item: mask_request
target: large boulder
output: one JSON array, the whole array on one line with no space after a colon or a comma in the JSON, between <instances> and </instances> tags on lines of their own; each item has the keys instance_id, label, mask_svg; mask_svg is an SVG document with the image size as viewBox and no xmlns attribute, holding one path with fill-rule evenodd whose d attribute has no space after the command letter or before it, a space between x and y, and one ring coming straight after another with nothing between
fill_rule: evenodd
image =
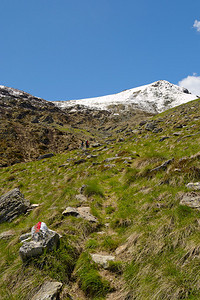
<instances>
[{"instance_id":1,"label":"large boulder","mask_svg":"<svg viewBox=\"0 0 200 300\"><path fill-rule=\"evenodd\" d=\"M24 196L20 191L18 188L16 188L12 190L0 197L0 223L8 221L9 222L11 221L18 216L26 212L30 207L30 202L24 198Z\"/></svg>"},{"instance_id":2,"label":"large boulder","mask_svg":"<svg viewBox=\"0 0 200 300\"><path fill-rule=\"evenodd\" d=\"M20 248L19 253L22 260L24 262L30 258L33 257L41 255L44 251L44 250L51 251L55 248L57 248L59 244L59 237L58 233L47 228L46 224L42 222L38 222L35 226L33 226L31 231L32 237L31 241L27 242L22 240L23 244Z\"/></svg>"},{"instance_id":3,"label":"large boulder","mask_svg":"<svg viewBox=\"0 0 200 300\"><path fill-rule=\"evenodd\" d=\"M34 296L32 299L33 300L55 300L60 299L59 296L62 287L62 283L53 281L48 281L43 284L38 292Z\"/></svg>"}]
</instances>

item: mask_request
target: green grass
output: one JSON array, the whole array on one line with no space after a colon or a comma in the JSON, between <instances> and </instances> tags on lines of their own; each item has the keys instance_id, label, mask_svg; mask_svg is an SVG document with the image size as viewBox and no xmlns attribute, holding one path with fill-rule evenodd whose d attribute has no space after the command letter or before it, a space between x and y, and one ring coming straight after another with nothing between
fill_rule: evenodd
<instances>
[{"instance_id":1,"label":"green grass","mask_svg":"<svg viewBox=\"0 0 200 300\"><path fill-rule=\"evenodd\" d=\"M76 268L76 276L78 277L79 283L82 289L88 297L92 299L96 299L98 297L104 297L111 289L109 282L101 278L101 277L98 272L96 264L91 261L90 255L86 252L82 253L77 263Z\"/></svg>"}]
</instances>

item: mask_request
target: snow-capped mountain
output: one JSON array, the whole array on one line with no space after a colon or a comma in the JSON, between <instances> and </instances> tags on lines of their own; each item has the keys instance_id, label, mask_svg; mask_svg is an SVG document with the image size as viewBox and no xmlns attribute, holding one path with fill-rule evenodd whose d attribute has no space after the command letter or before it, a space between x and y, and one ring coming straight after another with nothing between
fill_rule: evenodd
<instances>
[{"instance_id":1,"label":"snow-capped mountain","mask_svg":"<svg viewBox=\"0 0 200 300\"><path fill-rule=\"evenodd\" d=\"M69 109L70 107L74 110L77 105L87 108L98 110L110 110L115 107L122 104L125 109L134 108L138 109L152 113L159 113L164 111L168 109L182 104L198 98L198 96L192 94L186 89L170 83L164 80L161 80L150 84L139 87L123 91L119 93L111 95L93 98L83 99L78 100L58 101L52 102L60 108L65 109L65 108Z\"/></svg>"}]
</instances>

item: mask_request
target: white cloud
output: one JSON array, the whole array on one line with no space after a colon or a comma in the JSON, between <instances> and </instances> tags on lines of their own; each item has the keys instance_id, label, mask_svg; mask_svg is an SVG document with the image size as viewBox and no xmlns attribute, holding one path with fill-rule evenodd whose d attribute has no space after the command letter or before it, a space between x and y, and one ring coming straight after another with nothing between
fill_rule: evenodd
<instances>
[{"instance_id":1,"label":"white cloud","mask_svg":"<svg viewBox=\"0 0 200 300\"><path fill-rule=\"evenodd\" d=\"M179 82L178 84L179 86L187 88L191 93L196 95L200 96L200 76L196 76L192 75L194 76L189 76L185 78L180 81Z\"/></svg>"},{"instance_id":2,"label":"white cloud","mask_svg":"<svg viewBox=\"0 0 200 300\"><path fill-rule=\"evenodd\" d=\"M193 25L194 29L195 27L199 33L200 31L200 21L196 20L195 21Z\"/></svg>"}]
</instances>

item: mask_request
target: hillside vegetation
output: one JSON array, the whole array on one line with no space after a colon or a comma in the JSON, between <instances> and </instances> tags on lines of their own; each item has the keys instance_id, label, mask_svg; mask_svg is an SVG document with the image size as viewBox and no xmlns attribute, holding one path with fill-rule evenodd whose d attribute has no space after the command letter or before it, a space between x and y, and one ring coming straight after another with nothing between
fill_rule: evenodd
<instances>
[{"instance_id":1,"label":"hillside vegetation","mask_svg":"<svg viewBox=\"0 0 200 300\"><path fill-rule=\"evenodd\" d=\"M198 209L179 204L185 193L200 196L200 192L186 188L187 183L200 181L200 99L167 111L140 123L127 135L113 129L112 134L119 138L115 141L104 142L98 148L80 149L64 152L43 160L17 164L0 169L0 196L17 187L32 204L40 205L30 212L17 218L11 222L0 224L0 234L9 230L13 233L6 239L0 238L0 299L31 299L45 280L53 279L64 283L60 299L150 299L200 299L200 273L199 269L200 257L200 213ZM20 244L18 236L29 231L39 221L45 222L49 228L62 235L59 248L24 263L20 260L19 253ZM98 223L91 223L84 219L61 214L66 207L79 207L90 206L92 214L97 218ZM103 254L115 256L115 260L109 263L106 269L92 261L91 254ZM80 194L86 197L86 202L80 202Z\"/></svg>"}]
</instances>

